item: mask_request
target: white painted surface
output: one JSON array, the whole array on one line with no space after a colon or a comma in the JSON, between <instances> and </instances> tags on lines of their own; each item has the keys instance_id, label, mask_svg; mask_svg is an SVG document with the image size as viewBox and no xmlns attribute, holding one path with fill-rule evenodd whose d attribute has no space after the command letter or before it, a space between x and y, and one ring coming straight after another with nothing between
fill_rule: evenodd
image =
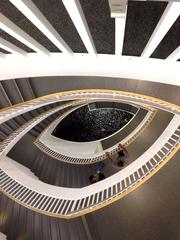
<instances>
[{"instance_id":1,"label":"white painted surface","mask_svg":"<svg viewBox=\"0 0 180 240\"><path fill-rule=\"evenodd\" d=\"M2 38L0 38L0 48L4 49L11 53L19 54L25 56L26 56L27 53L18 47Z\"/></svg>"},{"instance_id":2,"label":"white painted surface","mask_svg":"<svg viewBox=\"0 0 180 240\"><path fill-rule=\"evenodd\" d=\"M98 54L97 57L90 56L89 54L74 54L73 58L66 57L63 53L52 53L50 57L45 57L38 55L34 53L30 53L27 58L23 58L18 56L11 55L11 56L8 55L4 58L0 58L0 80L3 80L17 78L35 77L46 76L91 76L112 77L132 79L136 79L140 80L164 83L180 86L180 62L169 61L157 59L149 58L136 57L122 56L121 57L114 55Z\"/></svg>"},{"instance_id":3,"label":"white painted surface","mask_svg":"<svg viewBox=\"0 0 180 240\"><path fill-rule=\"evenodd\" d=\"M28 188L45 195L57 198L69 199L70 200L75 200L83 198L100 191L108 188L125 178L134 172L151 159L153 155L157 153L165 144L178 126L180 121L180 115L175 115L164 131L160 136L148 150L137 159L124 169L109 177L104 180L92 185L86 187L80 188L67 188L54 186L44 183L29 176L23 172L21 170L17 165L15 161L5 156L0 156L0 168L10 176L18 182L24 186L28 187Z\"/></svg>"},{"instance_id":4,"label":"white painted surface","mask_svg":"<svg viewBox=\"0 0 180 240\"><path fill-rule=\"evenodd\" d=\"M6 32L15 38L29 47L38 53L42 54L43 55L48 55L49 53L49 51L40 44L29 35L20 28L1 13L0 14L0 29L4 30Z\"/></svg>"},{"instance_id":5,"label":"white painted surface","mask_svg":"<svg viewBox=\"0 0 180 240\"><path fill-rule=\"evenodd\" d=\"M79 2L79 0L62 0L63 3L69 15L77 30L89 54L95 55L96 54L96 50L91 34L85 17L81 6Z\"/></svg>"},{"instance_id":6,"label":"white painted surface","mask_svg":"<svg viewBox=\"0 0 180 240\"><path fill-rule=\"evenodd\" d=\"M49 148L54 151L63 155L77 158L81 158L92 157L97 155L98 147L98 142L79 142L81 143L75 142L67 141L53 136L48 134L47 136L46 134L41 137L40 136L40 141Z\"/></svg>"},{"instance_id":7,"label":"white painted surface","mask_svg":"<svg viewBox=\"0 0 180 240\"><path fill-rule=\"evenodd\" d=\"M176 61L176 60L180 59L180 46L176 48L166 59L168 60L172 60Z\"/></svg>"},{"instance_id":8,"label":"white painted surface","mask_svg":"<svg viewBox=\"0 0 180 240\"><path fill-rule=\"evenodd\" d=\"M0 53L0 58L5 58L6 54L2 53Z\"/></svg>"},{"instance_id":9,"label":"white painted surface","mask_svg":"<svg viewBox=\"0 0 180 240\"><path fill-rule=\"evenodd\" d=\"M122 55L123 46L124 38L125 29L126 17L122 18L116 18L115 21L115 54L118 55Z\"/></svg>"},{"instance_id":10,"label":"white painted surface","mask_svg":"<svg viewBox=\"0 0 180 240\"><path fill-rule=\"evenodd\" d=\"M142 55L140 56L145 57L150 57L150 56L159 44L169 30L176 20L180 14L180 2L169 2L164 12L155 29L146 46L143 51Z\"/></svg>"},{"instance_id":11,"label":"white painted surface","mask_svg":"<svg viewBox=\"0 0 180 240\"><path fill-rule=\"evenodd\" d=\"M14 166L15 166L22 172L28 176L34 179L38 180L39 178L36 176L35 175L30 169L15 161L14 162Z\"/></svg>"},{"instance_id":12,"label":"white painted surface","mask_svg":"<svg viewBox=\"0 0 180 240\"><path fill-rule=\"evenodd\" d=\"M71 49L70 48L61 37L53 27L44 16L41 12L31 0L9 0L15 7L25 15L25 17L29 19L45 36L58 48L63 52L68 54L72 54L73 53Z\"/></svg>"},{"instance_id":13,"label":"white painted surface","mask_svg":"<svg viewBox=\"0 0 180 240\"><path fill-rule=\"evenodd\" d=\"M8 136L1 144L0 142L0 147L2 144L2 147L5 141L6 145L0 153L0 155L6 155L12 148L26 133L43 120L54 113L59 111L64 108L71 105L66 104L47 111L39 116L33 119L26 123L25 122L26 126L25 127L21 126L24 128L19 128L13 132L13 134ZM15 134L16 132L16 135L12 135Z\"/></svg>"}]
</instances>

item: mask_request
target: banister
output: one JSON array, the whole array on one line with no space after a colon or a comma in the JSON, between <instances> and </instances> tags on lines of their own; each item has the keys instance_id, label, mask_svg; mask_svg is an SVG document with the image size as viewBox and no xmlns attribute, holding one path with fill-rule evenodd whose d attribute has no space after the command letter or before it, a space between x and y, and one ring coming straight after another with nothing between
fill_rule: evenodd
<instances>
[{"instance_id":1,"label":"banister","mask_svg":"<svg viewBox=\"0 0 180 240\"><path fill-rule=\"evenodd\" d=\"M179 137L173 145L168 148L169 150L164 156L155 161L155 164L152 163L151 159L155 157L162 148L174 137L174 133L180 137L179 125L179 116L175 115L168 126L155 143L151 146L149 150L147 151L134 162L120 172L100 182L95 185L86 187L79 189L71 189L52 186L31 178L31 181L25 181L24 177L29 178L29 177L18 171L17 164L11 169L12 164L12 160L4 156L0 163L1 169L0 173L5 173L3 179L6 184L9 179L14 179L23 190L24 192L24 187L28 188L30 191L26 197L20 200L13 196L13 192L9 193L2 185L2 181L0 181L1 191L19 203L35 211L43 213L48 215L65 218L70 218L78 216L97 209L113 202L124 196L139 186L160 169L175 153L179 148ZM42 195L45 195L45 200L38 208L31 206L29 196L36 196L38 202L42 200ZM55 199L61 200L55 213L50 211L51 208L47 208L46 202L50 203L55 201ZM147 167L145 172L144 167L150 160L153 166L153 168ZM144 169L141 174L138 169ZM34 180L37 184L32 184ZM68 198L68 192L71 193ZM116 189L120 189L117 193ZM135 177L136 172L138 175ZM88 206L85 202L89 203ZM72 208L68 207L72 205ZM150 150L151 154L148 153ZM90 200L88 199L92 196ZM35 204L33 200L33 205ZM66 205L68 209L67 212Z\"/></svg>"}]
</instances>

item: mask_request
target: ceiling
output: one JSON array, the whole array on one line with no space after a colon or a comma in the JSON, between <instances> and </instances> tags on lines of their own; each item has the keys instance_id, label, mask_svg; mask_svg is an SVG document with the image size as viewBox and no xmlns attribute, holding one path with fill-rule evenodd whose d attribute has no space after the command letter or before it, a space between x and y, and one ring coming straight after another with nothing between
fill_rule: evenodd
<instances>
[{"instance_id":1,"label":"ceiling","mask_svg":"<svg viewBox=\"0 0 180 240\"><path fill-rule=\"evenodd\" d=\"M128 1L128 6L125 29L123 49L122 54L130 56L140 56L161 17L168 3L167 2L149 1ZM110 17L110 12L108 0L79 0L86 19L97 53L106 54L115 54L115 19ZM64 40L72 50L74 53L88 53L63 3L59 0L33 0L34 3ZM1 12L8 18L42 45L51 52L60 52L60 50L32 23L10 2L6 0L0 0L0 6ZM170 55L180 44L179 31L180 33L180 18L179 16L158 46L150 57L164 59ZM0 37L14 44L27 52L32 52L34 51L22 43L2 30L0 30Z\"/></svg>"}]
</instances>

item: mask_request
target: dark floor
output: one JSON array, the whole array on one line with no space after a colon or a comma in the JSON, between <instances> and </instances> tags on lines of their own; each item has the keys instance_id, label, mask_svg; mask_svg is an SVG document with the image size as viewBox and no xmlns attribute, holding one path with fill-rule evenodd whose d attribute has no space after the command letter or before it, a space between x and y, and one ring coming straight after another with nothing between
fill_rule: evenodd
<instances>
[{"instance_id":1,"label":"dark floor","mask_svg":"<svg viewBox=\"0 0 180 240\"><path fill-rule=\"evenodd\" d=\"M61 121L55 129L53 133L54 136L67 140L77 142L85 142L94 141L105 138L111 135L119 130L130 121L133 116L132 114L127 112L118 110L119 109L102 108L89 111L88 106L84 106L76 110L71 113Z\"/></svg>"},{"instance_id":2,"label":"dark floor","mask_svg":"<svg viewBox=\"0 0 180 240\"><path fill-rule=\"evenodd\" d=\"M162 169L141 186L118 201L110 205L95 212L86 215L86 218L89 225L91 234L93 239L104 240L112 239L113 240L180 240L180 206L179 202L180 196L180 179L179 175L180 169L180 150Z\"/></svg>"},{"instance_id":3,"label":"dark floor","mask_svg":"<svg viewBox=\"0 0 180 240\"><path fill-rule=\"evenodd\" d=\"M153 120L149 125L138 138L127 147L127 148L129 155L126 161L125 167L131 163L139 157L146 151L147 151L150 146L155 142L164 130L171 120L173 116L173 114L160 110L159 110L155 116ZM119 170L112 168L112 167L108 160L106 160L107 165L106 163L105 174L107 176L109 176L119 171Z\"/></svg>"}]
</instances>

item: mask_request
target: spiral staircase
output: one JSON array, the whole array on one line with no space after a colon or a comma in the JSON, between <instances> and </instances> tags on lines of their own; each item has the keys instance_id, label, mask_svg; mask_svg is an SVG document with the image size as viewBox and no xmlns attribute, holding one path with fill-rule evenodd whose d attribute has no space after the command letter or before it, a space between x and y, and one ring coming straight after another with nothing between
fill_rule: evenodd
<instances>
[{"instance_id":1,"label":"spiral staircase","mask_svg":"<svg viewBox=\"0 0 180 240\"><path fill-rule=\"evenodd\" d=\"M24 240L26 239L39 240L53 239L72 240L140 239L145 240L158 239L179 239L179 169L180 110L179 103L180 50L179 43L180 19L180 1L150 1L100 0L96 1L78 0L0 0L0 7L0 173L0 239ZM60 121L74 110L91 104L100 106L108 102L128 111L133 111L134 117L127 125L111 136L100 141L101 151L91 153L88 149L92 145L68 143L51 136L51 132ZM128 148L129 156L126 166L120 171L114 170L106 157L106 151L113 155L117 150L120 142ZM95 172L100 161L105 161L105 179L91 186L88 177Z\"/></svg>"}]
</instances>

